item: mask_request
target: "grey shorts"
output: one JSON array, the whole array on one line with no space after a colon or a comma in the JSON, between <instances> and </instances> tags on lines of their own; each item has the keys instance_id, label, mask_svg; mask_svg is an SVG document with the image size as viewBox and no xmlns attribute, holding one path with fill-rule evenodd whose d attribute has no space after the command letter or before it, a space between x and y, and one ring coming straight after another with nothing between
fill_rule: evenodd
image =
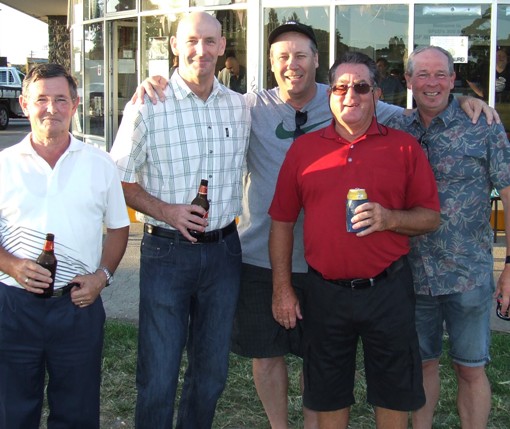
<instances>
[{"instance_id":1,"label":"grey shorts","mask_svg":"<svg viewBox=\"0 0 510 429\"><path fill-rule=\"evenodd\" d=\"M272 312L272 270L247 264L243 264L242 269L240 294L234 322L231 348L232 352L245 357L254 358L265 358L283 356L290 353L302 357L302 321L298 321L297 326L293 329L287 330L274 320ZM305 287L306 273L293 273L292 280L295 292L300 302L301 311L303 312L303 288Z\"/></svg>"}]
</instances>

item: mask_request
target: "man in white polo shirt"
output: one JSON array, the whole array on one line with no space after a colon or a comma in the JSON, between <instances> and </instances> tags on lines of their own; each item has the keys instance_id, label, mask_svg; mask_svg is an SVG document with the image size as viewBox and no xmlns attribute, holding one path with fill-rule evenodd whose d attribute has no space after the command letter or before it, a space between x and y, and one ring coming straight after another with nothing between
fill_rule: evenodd
<instances>
[{"instance_id":1,"label":"man in white polo shirt","mask_svg":"<svg viewBox=\"0 0 510 429\"><path fill-rule=\"evenodd\" d=\"M69 132L70 121L79 103L76 81L62 66L55 64L41 64L32 69L25 78L20 103L31 124L31 132L18 144L0 152L0 428L19 429L39 428L44 392L45 370L49 373L47 392L49 407L48 428L99 428L100 371L105 313L99 292L108 284L124 253L128 240L129 219L117 170L108 154L73 138ZM49 271L34 262L42 249L46 233L54 233L57 264L54 293L46 298L42 294L52 281ZM107 228L103 242L103 226Z\"/></svg>"}]
</instances>

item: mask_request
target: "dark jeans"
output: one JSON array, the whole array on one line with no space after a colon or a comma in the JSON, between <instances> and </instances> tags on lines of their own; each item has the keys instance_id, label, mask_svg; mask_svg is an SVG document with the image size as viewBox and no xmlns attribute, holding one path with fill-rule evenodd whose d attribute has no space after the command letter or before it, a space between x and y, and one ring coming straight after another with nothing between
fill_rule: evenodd
<instances>
[{"instance_id":1,"label":"dark jeans","mask_svg":"<svg viewBox=\"0 0 510 429\"><path fill-rule=\"evenodd\" d=\"M50 411L47 429L99 429L99 404L101 359L105 313L100 296L91 307L80 308L71 303L69 294L59 298L41 299L22 289L6 286L0 282L0 428L13 429L38 429L43 401L45 372L49 372L47 394Z\"/></svg>"},{"instance_id":2,"label":"dark jeans","mask_svg":"<svg viewBox=\"0 0 510 429\"><path fill-rule=\"evenodd\" d=\"M178 413L177 428L188 429L204 429L212 426L217 401L224 388L227 376L230 341L234 314L239 292L241 264L241 249L237 231L216 243L197 244L155 236L145 233L141 246L139 339L137 376L138 394L135 419L137 429L163 429L172 428L176 392L183 349L186 344L188 361Z\"/></svg>"}]
</instances>

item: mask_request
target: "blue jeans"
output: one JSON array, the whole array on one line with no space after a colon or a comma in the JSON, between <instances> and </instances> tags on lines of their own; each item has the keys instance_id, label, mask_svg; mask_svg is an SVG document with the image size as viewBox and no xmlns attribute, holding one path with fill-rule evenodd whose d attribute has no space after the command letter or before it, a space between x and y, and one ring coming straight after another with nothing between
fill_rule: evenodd
<instances>
[{"instance_id":1,"label":"blue jeans","mask_svg":"<svg viewBox=\"0 0 510 429\"><path fill-rule=\"evenodd\" d=\"M449 354L452 360L461 365L471 367L485 366L490 360L489 352L491 335L490 330L490 315L493 305L492 295L494 290L493 285L483 285L466 292L435 296L417 295L416 300L416 323L420 346L420 351L423 361L439 359L442 353L442 345L444 326L448 334L450 347Z\"/></svg>"},{"instance_id":2,"label":"blue jeans","mask_svg":"<svg viewBox=\"0 0 510 429\"><path fill-rule=\"evenodd\" d=\"M0 428L17 429L38 429L40 425L41 411L43 403L45 371L48 372L47 396L50 412L47 423L48 429L99 429L100 385L101 360L105 314L100 295L89 307L79 308L72 303L69 294L58 298L42 299L22 289L6 286L0 282Z\"/></svg>"},{"instance_id":3,"label":"blue jeans","mask_svg":"<svg viewBox=\"0 0 510 429\"><path fill-rule=\"evenodd\" d=\"M137 386L138 392L135 419L137 429L165 429L172 428L176 392L183 349L186 344L188 364L185 374L176 427L183 429L204 429L212 426L217 401L224 388L227 379L229 351L233 320L239 292L241 265L241 248L237 231L215 243L199 244L159 237L145 233L141 245L139 333L137 376Z\"/></svg>"}]
</instances>

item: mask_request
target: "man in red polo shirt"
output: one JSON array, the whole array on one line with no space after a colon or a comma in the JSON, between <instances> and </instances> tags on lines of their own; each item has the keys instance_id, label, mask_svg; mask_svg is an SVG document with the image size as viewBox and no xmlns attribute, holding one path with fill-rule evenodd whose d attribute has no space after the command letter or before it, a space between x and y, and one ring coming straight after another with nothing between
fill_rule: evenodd
<instances>
[{"instance_id":1,"label":"man in red polo shirt","mask_svg":"<svg viewBox=\"0 0 510 429\"><path fill-rule=\"evenodd\" d=\"M273 275L273 313L276 321L291 329L302 314L291 284L293 228L302 207L305 213L304 226L305 259L310 266L304 312L307 317L304 327L304 406L319 412L320 429L347 428L350 407L354 402L353 390L357 341L361 336L364 346L368 401L375 406L377 429L407 429L407 412L421 408L425 401L422 383L421 365L414 319L414 298L412 277L406 258L409 248L409 237L435 230L439 224L439 201L434 177L423 150L410 135L378 124L374 112L381 91L376 85L378 75L375 62L364 54L349 52L334 64L329 73L330 91L329 100L334 119L330 126L298 138L289 150L280 172L274 198L269 211L272 221L269 246ZM361 232L347 232L345 202L349 188L365 188L370 201L358 207L352 220L355 229L366 228Z\"/></svg>"}]
</instances>

